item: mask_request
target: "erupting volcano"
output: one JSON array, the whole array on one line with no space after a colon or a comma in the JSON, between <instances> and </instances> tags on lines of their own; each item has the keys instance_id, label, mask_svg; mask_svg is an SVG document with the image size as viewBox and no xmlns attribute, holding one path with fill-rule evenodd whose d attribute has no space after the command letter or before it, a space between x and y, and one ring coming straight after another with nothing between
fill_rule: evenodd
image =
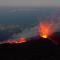
<instances>
[{"instance_id":1,"label":"erupting volcano","mask_svg":"<svg viewBox=\"0 0 60 60\"><path fill-rule=\"evenodd\" d=\"M14 44L15 43L15 44L19 44L19 43L26 43L27 41L30 41L30 40L41 40L41 38L42 38L43 41L45 39L45 40L51 40L54 43L58 42L59 39L58 38L56 38L56 36L54 36L54 34L57 30L59 30L59 27L60 27L60 19L59 19L59 16L57 14L53 14L53 15L47 17L46 19L39 21L39 23L38 24L30 28L30 29L28 28L24 30L20 33L20 32L17 35L14 35L12 36L15 40L12 39L10 40L10 39L7 41L7 43L11 43ZM35 39L38 36L38 39ZM18 36L18 38L17 39L15 39ZM30 39L30 38L34 38L34 39ZM6 41L2 42L5 43ZM40 38L40 37L42 37Z\"/></svg>"},{"instance_id":2,"label":"erupting volcano","mask_svg":"<svg viewBox=\"0 0 60 60\"><path fill-rule=\"evenodd\" d=\"M53 32L53 24L49 24L48 22L41 22L39 25L38 29L39 33L40 36L44 38L48 38Z\"/></svg>"}]
</instances>

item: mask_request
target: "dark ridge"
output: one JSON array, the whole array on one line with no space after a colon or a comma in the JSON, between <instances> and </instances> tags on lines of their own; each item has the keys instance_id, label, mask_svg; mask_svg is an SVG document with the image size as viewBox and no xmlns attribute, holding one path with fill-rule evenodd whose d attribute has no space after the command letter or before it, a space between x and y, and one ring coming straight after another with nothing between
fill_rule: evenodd
<instances>
[{"instance_id":1,"label":"dark ridge","mask_svg":"<svg viewBox=\"0 0 60 60\"><path fill-rule=\"evenodd\" d=\"M59 44L57 45L60 45L60 32L56 32L52 34L53 35L49 37L55 42Z\"/></svg>"}]
</instances>

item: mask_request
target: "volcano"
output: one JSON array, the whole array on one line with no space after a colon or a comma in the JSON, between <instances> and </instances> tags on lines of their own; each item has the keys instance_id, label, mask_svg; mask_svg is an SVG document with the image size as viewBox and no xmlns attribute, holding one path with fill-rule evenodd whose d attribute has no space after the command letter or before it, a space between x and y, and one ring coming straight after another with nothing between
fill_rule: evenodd
<instances>
[{"instance_id":1,"label":"volcano","mask_svg":"<svg viewBox=\"0 0 60 60\"><path fill-rule=\"evenodd\" d=\"M51 37L51 38L52 40L50 40L48 39L50 38L45 38L38 36L32 37L28 39L27 38L28 42L20 44L21 43L15 44L8 44L4 43L6 44L1 44L0 47L0 57L1 55L4 56L6 58L7 57L8 57L12 60L13 59L17 59L15 58L19 59L23 60L24 59L29 59L27 60L32 59L38 60L37 59L37 58L41 59L40 58L41 55L44 59L44 55L45 57L48 56L54 56L55 60L57 58L55 56L59 54L60 56L60 51L59 53L60 49L60 45L58 44L56 44L52 41L53 40L54 40L56 43L56 41L60 43L59 41L60 39L59 35L60 37L60 32L55 32L57 33L53 33ZM58 37L59 37L59 38L58 39ZM57 40L55 40L55 39L56 39ZM6 54L6 57L5 56ZM16 56L17 57L15 57L15 56ZM7 59L8 59L9 58L7 58Z\"/></svg>"}]
</instances>

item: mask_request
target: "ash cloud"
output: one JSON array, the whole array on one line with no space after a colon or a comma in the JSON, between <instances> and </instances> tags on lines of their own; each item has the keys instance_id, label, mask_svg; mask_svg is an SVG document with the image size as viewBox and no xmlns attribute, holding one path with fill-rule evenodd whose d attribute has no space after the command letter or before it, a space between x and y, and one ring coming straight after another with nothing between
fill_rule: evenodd
<instances>
[{"instance_id":1,"label":"ash cloud","mask_svg":"<svg viewBox=\"0 0 60 60\"><path fill-rule=\"evenodd\" d=\"M12 37L7 40L12 40L13 39L17 40L21 37L29 38L32 37L36 36L40 33L38 33L38 24L45 21L46 22L50 24L50 26L51 24L54 30L52 33L59 31L60 33L60 17L59 13L55 12L54 13L49 16L48 16L43 20L39 20L39 23L38 21L37 25L33 26L34 27L24 29L23 31L16 34L15 32L12 36L10 36Z\"/></svg>"},{"instance_id":2,"label":"ash cloud","mask_svg":"<svg viewBox=\"0 0 60 60\"><path fill-rule=\"evenodd\" d=\"M54 30L52 33L57 32L59 31L60 33L60 18L59 13L55 12L54 13L47 17L43 20L39 21L39 23L36 23L38 24L36 26L32 27L29 29L28 28L22 31L19 35L20 37L24 37L29 38L35 36L37 36L39 34L38 31L38 25L40 22L46 21L45 22L49 23Z\"/></svg>"}]
</instances>

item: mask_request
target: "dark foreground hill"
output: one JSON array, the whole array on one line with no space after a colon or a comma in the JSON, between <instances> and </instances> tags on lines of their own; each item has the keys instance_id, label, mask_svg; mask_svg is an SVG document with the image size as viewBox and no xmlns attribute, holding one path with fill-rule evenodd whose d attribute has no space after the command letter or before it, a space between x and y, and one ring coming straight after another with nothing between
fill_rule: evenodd
<instances>
[{"instance_id":1,"label":"dark foreground hill","mask_svg":"<svg viewBox=\"0 0 60 60\"><path fill-rule=\"evenodd\" d=\"M44 39L40 37L41 38L37 37L32 37L34 38L30 38L31 40L25 43L21 44L1 44L0 47L0 59L4 59L5 60L5 59L10 60L53 60L51 59L55 60L58 60L58 58L60 55L60 46L58 45L56 45L48 39Z\"/></svg>"}]
</instances>

